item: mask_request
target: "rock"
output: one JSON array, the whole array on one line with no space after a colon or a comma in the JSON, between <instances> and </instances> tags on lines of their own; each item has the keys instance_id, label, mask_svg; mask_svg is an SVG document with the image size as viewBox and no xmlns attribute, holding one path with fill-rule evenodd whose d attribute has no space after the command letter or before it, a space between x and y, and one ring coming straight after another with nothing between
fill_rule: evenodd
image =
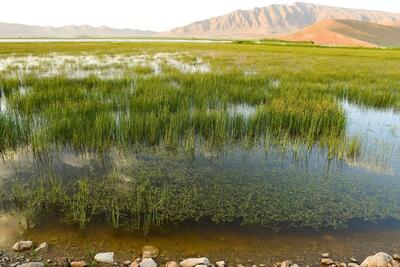
<instances>
[{"instance_id":1,"label":"rock","mask_svg":"<svg viewBox=\"0 0 400 267\"><path fill-rule=\"evenodd\" d=\"M356 259L353 257L351 257L350 260L350 262L354 263L358 263L357 259Z\"/></svg>"},{"instance_id":2,"label":"rock","mask_svg":"<svg viewBox=\"0 0 400 267\"><path fill-rule=\"evenodd\" d=\"M165 266L168 267L179 267L178 263L174 261L170 261L168 262L167 262Z\"/></svg>"},{"instance_id":3,"label":"rock","mask_svg":"<svg viewBox=\"0 0 400 267\"><path fill-rule=\"evenodd\" d=\"M292 267L299 267L298 264L295 263L290 266Z\"/></svg>"},{"instance_id":4,"label":"rock","mask_svg":"<svg viewBox=\"0 0 400 267\"><path fill-rule=\"evenodd\" d=\"M72 267L83 267L87 266L87 263L84 261L74 261L70 262L69 266Z\"/></svg>"},{"instance_id":5,"label":"rock","mask_svg":"<svg viewBox=\"0 0 400 267\"><path fill-rule=\"evenodd\" d=\"M375 255L367 257L361 264L360 266L363 267L400 267L400 264L392 258L389 254L382 252L380 252Z\"/></svg>"},{"instance_id":6,"label":"rock","mask_svg":"<svg viewBox=\"0 0 400 267\"><path fill-rule=\"evenodd\" d=\"M203 257L204 258L190 258L185 260L181 262L180 261L180 266L183 267L193 267L199 265L203 265L210 266L210 262L207 258Z\"/></svg>"},{"instance_id":7,"label":"rock","mask_svg":"<svg viewBox=\"0 0 400 267\"><path fill-rule=\"evenodd\" d=\"M17 266L20 267L44 267L44 264L40 262L31 262L29 263L25 263Z\"/></svg>"},{"instance_id":8,"label":"rock","mask_svg":"<svg viewBox=\"0 0 400 267\"><path fill-rule=\"evenodd\" d=\"M129 260L125 260L124 262L123 260L123 265L126 266L130 266L132 262Z\"/></svg>"},{"instance_id":9,"label":"rock","mask_svg":"<svg viewBox=\"0 0 400 267\"><path fill-rule=\"evenodd\" d=\"M131 263L130 266L131 267L139 267L139 266L138 262L135 261Z\"/></svg>"},{"instance_id":10,"label":"rock","mask_svg":"<svg viewBox=\"0 0 400 267\"><path fill-rule=\"evenodd\" d=\"M182 267L193 267L199 265L204 265L209 266L211 265L209 260L206 258L190 258L180 262L179 265Z\"/></svg>"},{"instance_id":11,"label":"rock","mask_svg":"<svg viewBox=\"0 0 400 267\"><path fill-rule=\"evenodd\" d=\"M328 258L322 258L321 260L321 264L324 265L329 265L334 264L334 261L332 259Z\"/></svg>"},{"instance_id":12,"label":"rock","mask_svg":"<svg viewBox=\"0 0 400 267\"><path fill-rule=\"evenodd\" d=\"M103 253L99 253L94 256L95 261L101 263L113 263L114 261L114 252L107 252Z\"/></svg>"},{"instance_id":13,"label":"rock","mask_svg":"<svg viewBox=\"0 0 400 267\"><path fill-rule=\"evenodd\" d=\"M347 264L345 263L340 263L339 266L342 267L347 267Z\"/></svg>"},{"instance_id":14,"label":"rock","mask_svg":"<svg viewBox=\"0 0 400 267\"><path fill-rule=\"evenodd\" d=\"M323 258L329 258L330 254L328 253L322 253L321 256Z\"/></svg>"},{"instance_id":15,"label":"rock","mask_svg":"<svg viewBox=\"0 0 400 267\"><path fill-rule=\"evenodd\" d=\"M35 250L35 252L41 251L39 250L44 250L48 248L48 244L44 242L45 243L41 243L39 246L39 248L38 246Z\"/></svg>"},{"instance_id":16,"label":"rock","mask_svg":"<svg viewBox=\"0 0 400 267\"><path fill-rule=\"evenodd\" d=\"M146 258L148 259L144 259L139 263L139 267L157 267L157 263L151 258Z\"/></svg>"},{"instance_id":17,"label":"rock","mask_svg":"<svg viewBox=\"0 0 400 267\"><path fill-rule=\"evenodd\" d=\"M217 267L225 267L225 261L219 261L217 262L216 263Z\"/></svg>"},{"instance_id":18,"label":"rock","mask_svg":"<svg viewBox=\"0 0 400 267\"><path fill-rule=\"evenodd\" d=\"M31 241L20 241L16 243L15 243L13 247L12 246L12 250L17 251L17 252L20 251L31 249L33 245L33 242Z\"/></svg>"},{"instance_id":19,"label":"rock","mask_svg":"<svg viewBox=\"0 0 400 267\"><path fill-rule=\"evenodd\" d=\"M358 267L360 266L356 263L352 262L350 264L349 262L347 266L350 267Z\"/></svg>"},{"instance_id":20,"label":"rock","mask_svg":"<svg viewBox=\"0 0 400 267\"><path fill-rule=\"evenodd\" d=\"M151 246L147 245L142 248L142 257L143 259L150 258L156 258L159 254L159 249L153 246Z\"/></svg>"},{"instance_id":21,"label":"rock","mask_svg":"<svg viewBox=\"0 0 400 267\"><path fill-rule=\"evenodd\" d=\"M393 254L392 256L394 260L399 261L400 261L400 255L398 254Z\"/></svg>"},{"instance_id":22,"label":"rock","mask_svg":"<svg viewBox=\"0 0 400 267\"><path fill-rule=\"evenodd\" d=\"M292 261L288 260L285 261L281 263L280 262L280 267L290 267L292 265Z\"/></svg>"}]
</instances>

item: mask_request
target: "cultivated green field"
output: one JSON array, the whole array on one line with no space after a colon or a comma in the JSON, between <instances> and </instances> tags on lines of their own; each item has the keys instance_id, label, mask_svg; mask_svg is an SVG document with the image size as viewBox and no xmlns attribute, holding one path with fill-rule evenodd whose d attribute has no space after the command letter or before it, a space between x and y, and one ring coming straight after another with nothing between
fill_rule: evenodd
<instances>
[{"instance_id":1,"label":"cultivated green field","mask_svg":"<svg viewBox=\"0 0 400 267\"><path fill-rule=\"evenodd\" d=\"M239 169L222 168L211 172L202 164L194 164L196 158L211 154L223 154L233 150L244 152L258 150L309 157L313 153L321 153L325 161L353 162L362 155L363 144L360 137L346 134L348 122L342 103L347 102L368 108L400 110L400 50L333 48L315 47L311 45L294 45L235 43L16 43L0 45L0 91L3 101L0 117L0 151L7 162L18 151L29 151L40 164L39 170L29 175L18 175L3 185L4 208L20 210L30 221L37 221L45 210L55 211L63 221L77 223L83 227L94 218L104 218L117 228L124 226L138 231L184 221L211 218L214 222L240 220L246 223L278 228L285 225L315 227L342 227L351 219L374 220L391 217L400 218L399 206L392 205L400 200L394 186L398 179L387 181L385 198L373 190L377 176L367 176L364 180L335 174L301 172L294 167L267 168L255 173L243 166ZM103 163L100 171L87 172L86 177L65 178L54 171L50 155L67 151L79 154L90 154ZM139 163L124 168L124 180L113 162L109 167L103 160L117 150L125 159L134 154L143 156Z\"/></svg>"}]
</instances>

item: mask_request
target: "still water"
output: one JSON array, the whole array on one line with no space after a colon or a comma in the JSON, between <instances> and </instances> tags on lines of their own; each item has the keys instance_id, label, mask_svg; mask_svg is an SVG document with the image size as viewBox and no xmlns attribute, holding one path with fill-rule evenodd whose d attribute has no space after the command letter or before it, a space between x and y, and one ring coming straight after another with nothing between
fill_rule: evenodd
<instances>
[{"instance_id":1,"label":"still water","mask_svg":"<svg viewBox=\"0 0 400 267\"><path fill-rule=\"evenodd\" d=\"M216 180L225 185L222 199L233 206L240 195L250 195L258 190L267 190L258 198L249 198L248 211L263 212L262 205L278 206L287 217L304 216L324 216L332 221L343 217L349 219L348 228L335 230L330 227L319 227L320 231L304 228L282 227L279 232L254 226L240 226L240 222L236 220L230 223L215 224L208 221L188 222L176 227L168 227L145 236L139 233L116 231L94 220L84 232L72 226L66 226L52 219L38 225L29 231L21 231L20 220L15 215L3 214L0 218L0 250L8 250L15 240L30 239L37 243L48 241L53 248L49 253L61 256L74 256L106 250L116 251L118 260L134 258L144 244L150 244L160 248L162 260L175 259L192 256L207 256L212 260L227 260L231 264L269 264L289 258L300 264L318 264L319 254L328 251L334 258L344 260L353 257L360 259L377 252L400 253L400 222L392 217L400 218L400 125L400 115L397 111L366 108L344 101L343 106L347 115L346 136L358 136L362 142L361 156L354 160L327 160L326 152L317 148L299 157L291 150L282 151L273 146L269 148L254 147L248 150L238 147L232 147L222 152L200 150L189 160L165 159L163 155L154 155L135 153L127 155L111 152L105 157L100 159L88 154L77 154L71 151L49 155L51 171L67 179L112 173L130 180L129 174L138 169L152 170L156 168L172 175L179 173L184 177L197 173L207 181ZM3 184L16 176L34 177L42 172L41 163L28 151L19 151L0 164L0 180ZM252 110L246 106L231 108L235 111L246 114ZM380 218L377 223L368 222L370 217ZM239 187L231 184L240 182ZM217 193L210 192L210 197ZM286 210L282 205L288 205Z\"/></svg>"}]
</instances>

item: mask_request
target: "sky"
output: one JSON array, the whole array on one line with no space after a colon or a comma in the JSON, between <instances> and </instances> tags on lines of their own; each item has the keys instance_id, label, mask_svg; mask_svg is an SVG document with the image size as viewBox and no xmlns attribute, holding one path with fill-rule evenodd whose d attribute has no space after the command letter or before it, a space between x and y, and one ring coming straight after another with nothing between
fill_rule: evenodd
<instances>
[{"instance_id":1,"label":"sky","mask_svg":"<svg viewBox=\"0 0 400 267\"><path fill-rule=\"evenodd\" d=\"M1 0L0 22L6 22L45 26L81 25L86 24L94 26L108 26L118 28L127 28L160 31L165 31L200 20L225 14L238 9L250 9L254 7L262 7L274 4L290 4L297 1L290 0L177 0ZM400 13L400 0L297 0L304 2L343 7L379 10Z\"/></svg>"}]
</instances>

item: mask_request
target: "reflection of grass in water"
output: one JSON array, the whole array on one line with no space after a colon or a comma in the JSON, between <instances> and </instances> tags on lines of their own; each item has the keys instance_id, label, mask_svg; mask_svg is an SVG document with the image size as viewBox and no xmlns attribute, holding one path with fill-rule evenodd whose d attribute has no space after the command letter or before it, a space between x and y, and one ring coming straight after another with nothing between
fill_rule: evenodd
<instances>
[{"instance_id":1,"label":"reflection of grass in water","mask_svg":"<svg viewBox=\"0 0 400 267\"><path fill-rule=\"evenodd\" d=\"M350 138L349 142L348 140L346 155L348 158L353 160L357 158L361 155L361 150L362 144L360 138L355 136L355 137Z\"/></svg>"},{"instance_id":2,"label":"reflection of grass in water","mask_svg":"<svg viewBox=\"0 0 400 267\"><path fill-rule=\"evenodd\" d=\"M253 224L276 229L287 226L321 228L326 227L343 228L350 219L358 219L372 221L391 217L400 219L400 210L396 203L400 200L397 192L398 180L389 178L383 183L367 176L359 178L334 177L299 173L298 170L288 170L277 173L273 170L255 171L249 167L218 170L217 168L205 169L201 166L194 166L183 160L173 160L165 158L159 158L141 162L136 168L123 169L125 179L121 179L117 172L103 178L82 179L62 182L58 179L48 177L39 180L31 179L27 181L21 179L15 182L11 197L15 202L18 209L29 215L31 220L36 221L50 212L57 211L64 222L78 224L82 228L95 219L99 219L111 224L116 228L126 228L131 230L148 232L167 225L208 218L216 223L229 222L239 218L244 224ZM383 189L386 194L380 194Z\"/></svg>"}]
</instances>

